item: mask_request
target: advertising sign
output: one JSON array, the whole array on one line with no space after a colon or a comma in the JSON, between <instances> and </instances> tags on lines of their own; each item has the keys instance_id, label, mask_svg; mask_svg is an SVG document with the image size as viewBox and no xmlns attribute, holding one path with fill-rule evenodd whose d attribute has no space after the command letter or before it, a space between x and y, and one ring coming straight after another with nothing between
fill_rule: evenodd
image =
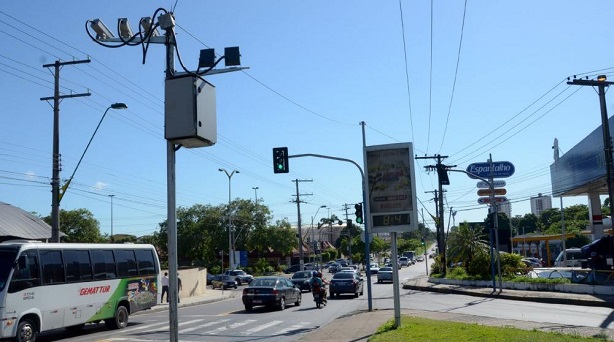
<instances>
[{"instance_id":1,"label":"advertising sign","mask_svg":"<svg viewBox=\"0 0 614 342\"><path fill-rule=\"evenodd\" d=\"M475 179L480 179L477 177L486 178L492 177L495 178L504 178L509 177L514 174L515 168L513 164L509 162L505 161L500 161L498 162L492 162L492 173L491 170L491 163L487 162L478 163L474 163L469 165L466 170L469 174L469 177Z\"/></svg>"},{"instance_id":2,"label":"advertising sign","mask_svg":"<svg viewBox=\"0 0 614 342\"><path fill-rule=\"evenodd\" d=\"M368 194L372 232L376 233L385 232L408 232L418 229L417 202L415 180L415 174L413 154L413 145L408 143L366 146L366 165L368 181Z\"/></svg>"},{"instance_id":3,"label":"advertising sign","mask_svg":"<svg viewBox=\"0 0 614 342\"><path fill-rule=\"evenodd\" d=\"M494 188L501 188L506 186L506 182L502 180L494 180L493 182ZM479 181L476 185L478 189L489 189L490 187L488 183L483 181Z\"/></svg>"},{"instance_id":4,"label":"advertising sign","mask_svg":"<svg viewBox=\"0 0 614 342\"><path fill-rule=\"evenodd\" d=\"M480 196L490 196L491 192L491 190L489 189L481 189L477 191L477 195ZM506 189L502 188L495 188L494 191L494 195L504 195L507 193Z\"/></svg>"},{"instance_id":5,"label":"advertising sign","mask_svg":"<svg viewBox=\"0 0 614 342\"><path fill-rule=\"evenodd\" d=\"M478 203L481 204L487 204L491 203L491 198L489 197L482 197L478 198ZM502 196L500 197L496 197L494 198L496 203L500 203L507 202L508 200L506 197Z\"/></svg>"}]
</instances>

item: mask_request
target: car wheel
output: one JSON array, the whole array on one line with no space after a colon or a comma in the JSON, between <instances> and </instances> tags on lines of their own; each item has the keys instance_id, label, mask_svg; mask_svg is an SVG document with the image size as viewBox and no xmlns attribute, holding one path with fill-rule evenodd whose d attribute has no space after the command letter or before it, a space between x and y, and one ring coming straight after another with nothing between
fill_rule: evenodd
<instances>
[{"instance_id":1,"label":"car wheel","mask_svg":"<svg viewBox=\"0 0 614 342\"><path fill-rule=\"evenodd\" d=\"M253 307L254 306L249 305L245 305L245 310L248 311L252 311Z\"/></svg>"},{"instance_id":2,"label":"car wheel","mask_svg":"<svg viewBox=\"0 0 614 342\"><path fill-rule=\"evenodd\" d=\"M295 306L300 306L302 301L302 294L300 293L298 293L297 297L297 301L293 304L295 304Z\"/></svg>"},{"instance_id":3,"label":"car wheel","mask_svg":"<svg viewBox=\"0 0 614 342\"><path fill-rule=\"evenodd\" d=\"M377 282L378 284L381 283L381 280L378 279Z\"/></svg>"},{"instance_id":4,"label":"car wheel","mask_svg":"<svg viewBox=\"0 0 614 342\"><path fill-rule=\"evenodd\" d=\"M331 299L335 298L334 297L334 292L330 292L329 297Z\"/></svg>"},{"instance_id":5,"label":"car wheel","mask_svg":"<svg viewBox=\"0 0 614 342\"><path fill-rule=\"evenodd\" d=\"M282 296L279 301L278 308L281 312L282 311L284 310L286 305L285 300L284 296L283 298Z\"/></svg>"},{"instance_id":6,"label":"car wheel","mask_svg":"<svg viewBox=\"0 0 614 342\"><path fill-rule=\"evenodd\" d=\"M235 284L234 287L234 289L237 289L237 284Z\"/></svg>"},{"instance_id":7,"label":"car wheel","mask_svg":"<svg viewBox=\"0 0 614 342\"><path fill-rule=\"evenodd\" d=\"M242 285L241 279L237 278L236 280L236 284L238 285Z\"/></svg>"},{"instance_id":8,"label":"car wheel","mask_svg":"<svg viewBox=\"0 0 614 342\"><path fill-rule=\"evenodd\" d=\"M357 298L359 297L359 293L357 291L355 294L354 292L354 297Z\"/></svg>"}]
</instances>

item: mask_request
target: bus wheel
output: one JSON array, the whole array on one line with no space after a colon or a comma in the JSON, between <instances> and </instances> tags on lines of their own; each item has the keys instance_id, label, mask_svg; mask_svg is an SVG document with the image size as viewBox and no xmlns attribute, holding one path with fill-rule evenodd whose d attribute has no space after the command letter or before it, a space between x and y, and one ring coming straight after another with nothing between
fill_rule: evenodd
<instances>
[{"instance_id":1,"label":"bus wheel","mask_svg":"<svg viewBox=\"0 0 614 342\"><path fill-rule=\"evenodd\" d=\"M33 342L36 340L37 334L36 326L32 320L26 318L21 320L19 324L17 329L17 333L14 339L15 342Z\"/></svg>"},{"instance_id":2,"label":"bus wheel","mask_svg":"<svg viewBox=\"0 0 614 342\"><path fill-rule=\"evenodd\" d=\"M122 305L118 306L118 307L114 318L108 319L105 320L105 325L110 329L122 329L126 327L128 323L128 318L129 316L128 311L126 307Z\"/></svg>"}]
</instances>

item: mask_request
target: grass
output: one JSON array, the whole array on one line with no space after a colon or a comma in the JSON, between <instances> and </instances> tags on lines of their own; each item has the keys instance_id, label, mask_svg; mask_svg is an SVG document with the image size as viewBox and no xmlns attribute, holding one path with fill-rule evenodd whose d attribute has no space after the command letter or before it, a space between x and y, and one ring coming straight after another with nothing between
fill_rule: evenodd
<instances>
[{"instance_id":1,"label":"grass","mask_svg":"<svg viewBox=\"0 0 614 342\"><path fill-rule=\"evenodd\" d=\"M604 336L594 337L583 337L575 335L521 329L509 327L498 327L437 320L408 316L401 316L401 325L399 329L394 329L394 320L389 321L380 327L375 335L369 338L368 342L399 342L410 341L414 342L441 341L448 341L461 342L472 341L481 342L485 341L492 342L533 342L538 341L542 342L601 341L607 340Z\"/></svg>"}]
</instances>

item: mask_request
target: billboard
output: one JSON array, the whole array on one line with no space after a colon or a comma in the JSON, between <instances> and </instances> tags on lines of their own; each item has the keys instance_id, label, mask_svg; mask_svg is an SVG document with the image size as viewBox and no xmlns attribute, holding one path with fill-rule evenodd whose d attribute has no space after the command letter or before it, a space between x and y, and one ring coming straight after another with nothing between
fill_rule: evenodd
<instances>
[{"instance_id":1,"label":"billboard","mask_svg":"<svg viewBox=\"0 0 614 342\"><path fill-rule=\"evenodd\" d=\"M400 143L398 144L377 145L366 147L366 158L369 208L370 212L370 225L372 233L389 232L408 232L418 229L417 202L415 180L415 174L413 154L413 145L409 143Z\"/></svg>"}]
</instances>

